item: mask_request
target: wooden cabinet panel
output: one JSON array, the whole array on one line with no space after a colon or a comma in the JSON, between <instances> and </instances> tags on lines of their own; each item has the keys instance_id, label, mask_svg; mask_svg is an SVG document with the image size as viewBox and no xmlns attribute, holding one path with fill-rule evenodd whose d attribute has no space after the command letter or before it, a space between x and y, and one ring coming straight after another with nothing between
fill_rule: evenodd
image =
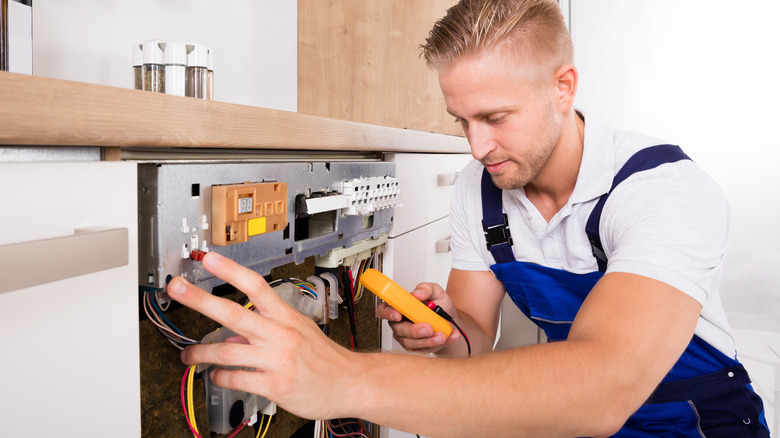
<instances>
[{"instance_id":1,"label":"wooden cabinet panel","mask_svg":"<svg viewBox=\"0 0 780 438\"><path fill-rule=\"evenodd\" d=\"M432 26L457 0L409 0L395 1L373 0L299 0L299 22L298 109L300 113L393 127L443 133L463 136L462 129L446 111L436 72L428 68L420 54L419 45L424 42Z\"/></svg>"}]
</instances>

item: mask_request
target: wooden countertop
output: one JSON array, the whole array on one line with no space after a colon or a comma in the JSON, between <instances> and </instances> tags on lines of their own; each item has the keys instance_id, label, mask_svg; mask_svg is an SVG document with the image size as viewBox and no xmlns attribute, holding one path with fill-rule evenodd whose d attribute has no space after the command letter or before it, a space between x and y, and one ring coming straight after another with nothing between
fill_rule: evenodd
<instances>
[{"instance_id":1,"label":"wooden countertop","mask_svg":"<svg viewBox=\"0 0 780 438\"><path fill-rule=\"evenodd\" d=\"M270 149L411 152L469 153L468 143L463 137L363 124L283 111L76 82L10 73L0 71L0 145L136 147L158 147Z\"/></svg>"}]
</instances>

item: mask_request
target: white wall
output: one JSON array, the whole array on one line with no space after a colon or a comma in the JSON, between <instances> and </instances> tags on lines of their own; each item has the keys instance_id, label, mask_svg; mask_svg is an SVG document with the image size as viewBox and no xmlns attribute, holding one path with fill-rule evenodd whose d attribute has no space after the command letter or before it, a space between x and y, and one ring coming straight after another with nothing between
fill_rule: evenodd
<instances>
[{"instance_id":1,"label":"white wall","mask_svg":"<svg viewBox=\"0 0 780 438\"><path fill-rule=\"evenodd\" d=\"M732 206L733 228L721 289L726 310L780 315L780 188L780 173L777 168L780 157L780 138L777 134L780 94L776 76L780 70L778 51L777 20L780 15L780 3L775 0L756 0L752 2L672 0L571 0L571 14L576 63L580 72L580 86L576 103L592 119L604 122L616 128L643 132L679 145L719 182Z\"/></svg>"},{"instance_id":2,"label":"white wall","mask_svg":"<svg viewBox=\"0 0 780 438\"><path fill-rule=\"evenodd\" d=\"M128 88L133 88L132 63L132 45L147 39L161 39L196 42L210 47L214 53L215 75L215 100L292 111L297 111L297 1L232 0L228 2L199 0L35 0L33 8L33 75Z\"/></svg>"}]
</instances>

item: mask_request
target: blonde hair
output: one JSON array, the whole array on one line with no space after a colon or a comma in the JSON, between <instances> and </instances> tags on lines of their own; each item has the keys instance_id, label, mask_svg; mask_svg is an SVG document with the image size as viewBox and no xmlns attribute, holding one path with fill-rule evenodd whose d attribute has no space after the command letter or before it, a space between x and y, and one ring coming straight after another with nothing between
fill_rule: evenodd
<instances>
[{"instance_id":1,"label":"blonde hair","mask_svg":"<svg viewBox=\"0 0 780 438\"><path fill-rule=\"evenodd\" d=\"M526 61L545 71L553 72L562 66L573 63L573 50L571 38L556 0L461 0L458 4L448 9L446 15L437 22L431 30L425 44L421 45L422 54L430 67L437 69L444 67L463 56L476 54L503 45L511 48Z\"/></svg>"}]
</instances>

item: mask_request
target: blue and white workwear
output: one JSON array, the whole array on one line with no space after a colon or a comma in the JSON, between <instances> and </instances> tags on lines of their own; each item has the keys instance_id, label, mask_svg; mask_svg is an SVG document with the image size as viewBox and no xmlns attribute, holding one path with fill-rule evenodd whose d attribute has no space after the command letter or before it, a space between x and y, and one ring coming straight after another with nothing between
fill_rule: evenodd
<instances>
[{"instance_id":1,"label":"blue and white workwear","mask_svg":"<svg viewBox=\"0 0 780 438\"><path fill-rule=\"evenodd\" d=\"M616 437L769 437L761 400L752 390L747 372L736 359L735 344L719 299L718 285L728 233L728 208L718 187L678 148L643 135L614 131L590 122L586 123L583 158L575 188L568 202L548 223L520 189L505 191L496 188L479 162L471 162L458 178L450 215L453 231L453 268L465 270L492 270L521 311L543 329L549 341L564 341L580 306L598 280L607 272L629 272L666 282L702 303L702 311L691 343L650 398L626 423Z\"/></svg>"}]
</instances>

